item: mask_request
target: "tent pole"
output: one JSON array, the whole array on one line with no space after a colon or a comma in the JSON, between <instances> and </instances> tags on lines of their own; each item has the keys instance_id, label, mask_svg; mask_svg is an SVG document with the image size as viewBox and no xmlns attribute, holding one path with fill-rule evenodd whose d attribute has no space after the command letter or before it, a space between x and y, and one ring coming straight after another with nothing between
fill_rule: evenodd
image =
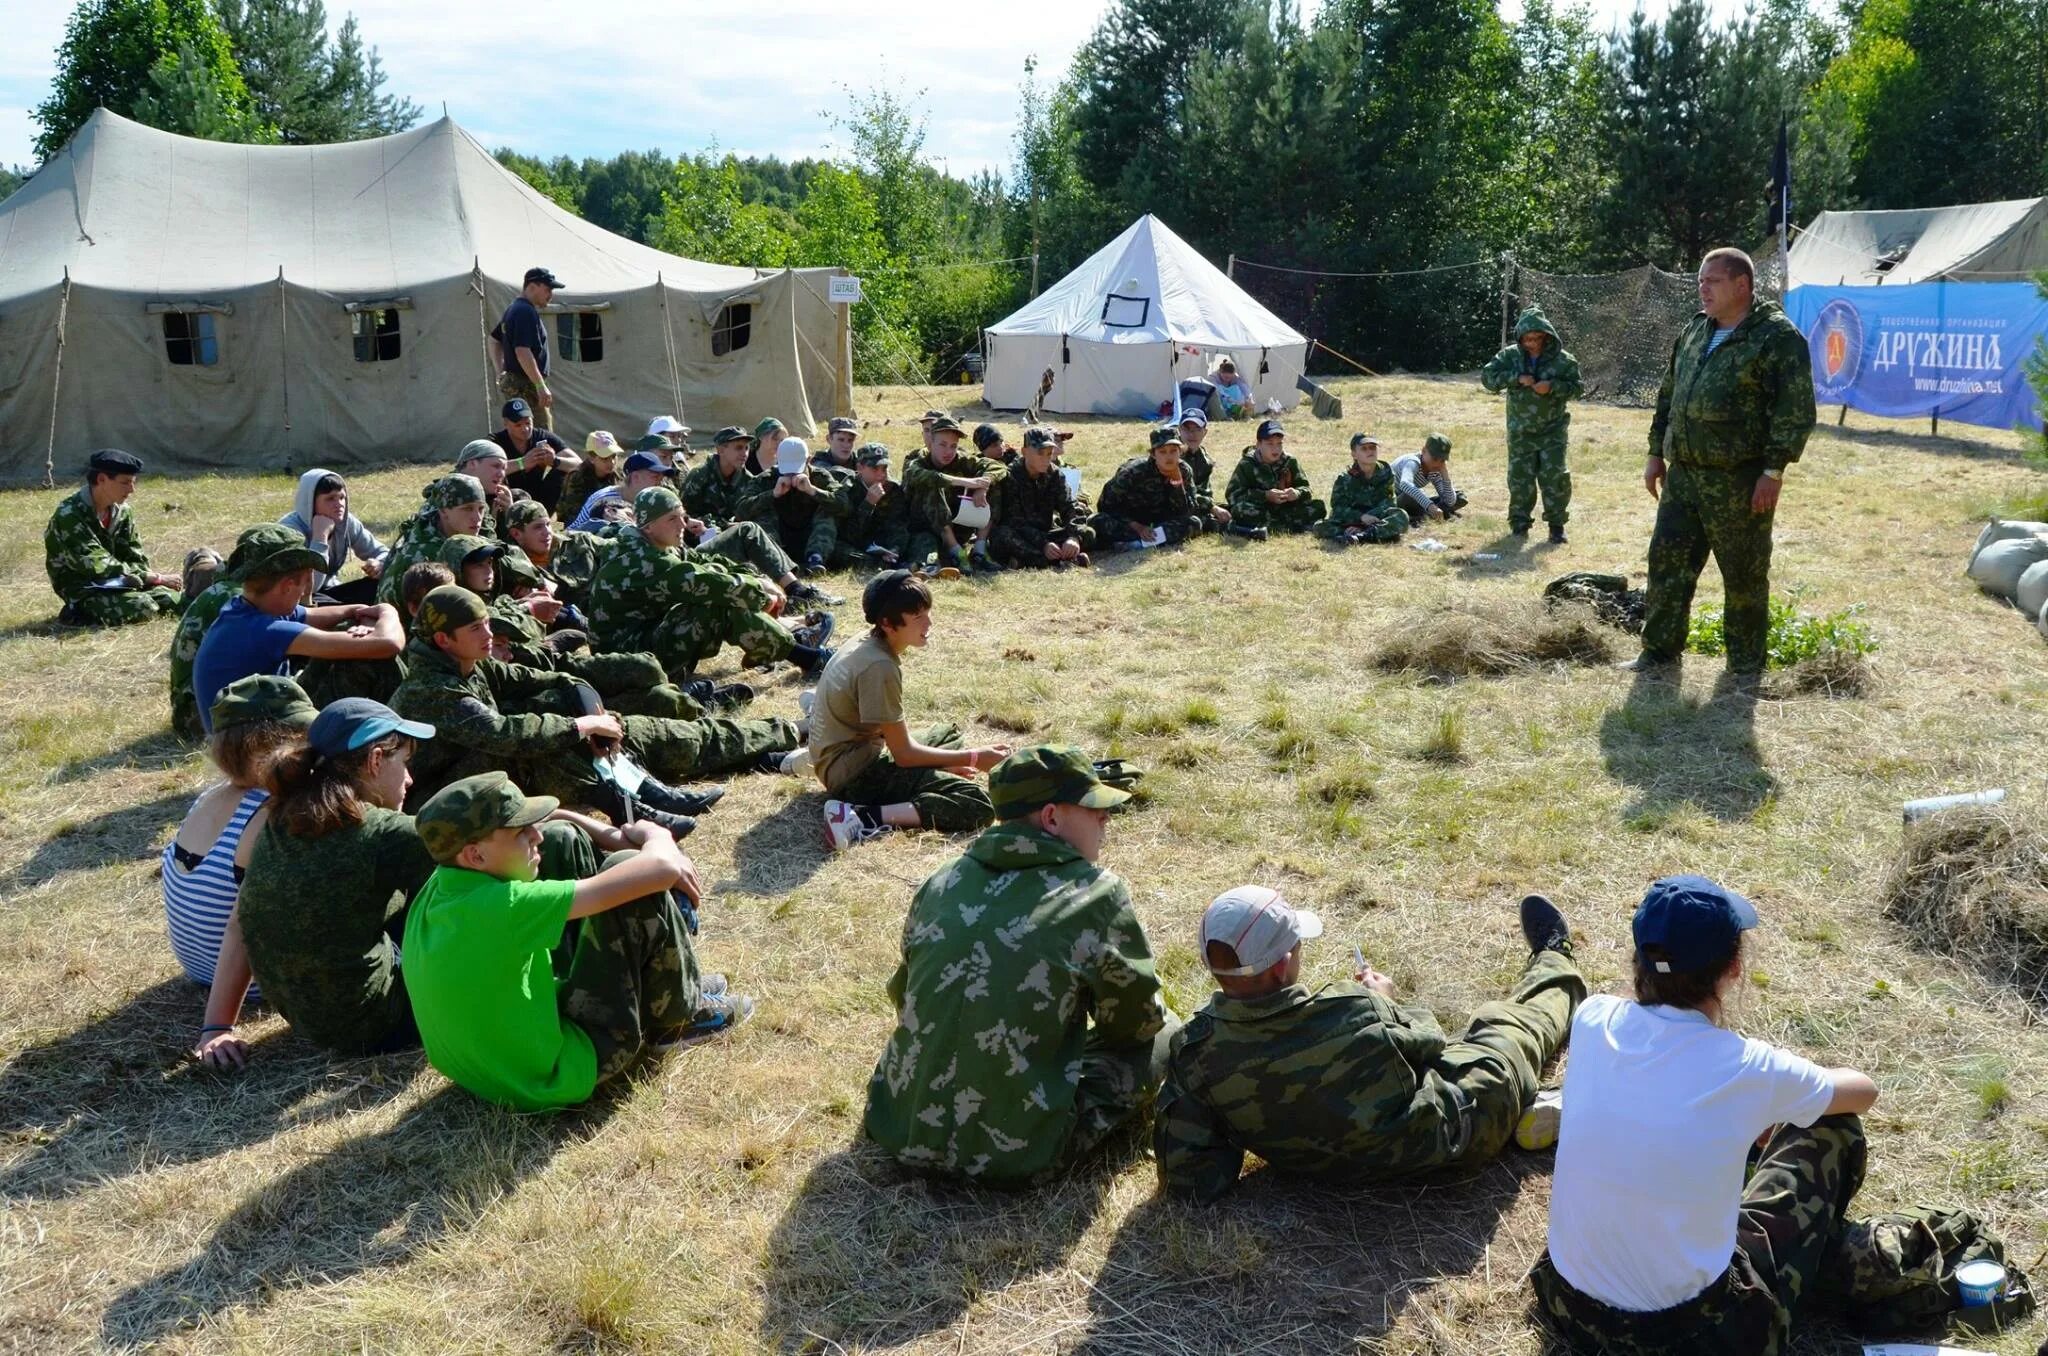
<instances>
[{"instance_id":1,"label":"tent pole","mask_svg":"<svg viewBox=\"0 0 2048 1356\"><path fill-rule=\"evenodd\" d=\"M1226 276L1234 279L1235 260L1236 258L1234 251L1228 255L1226 271Z\"/></svg>"},{"instance_id":2,"label":"tent pole","mask_svg":"<svg viewBox=\"0 0 2048 1356\"><path fill-rule=\"evenodd\" d=\"M834 393L835 413L847 417L854 416L853 388L851 366L851 346L850 303L836 303L831 306L835 316L835 355L837 370L835 374ZM844 268L835 269L835 276L849 276Z\"/></svg>"},{"instance_id":3,"label":"tent pole","mask_svg":"<svg viewBox=\"0 0 2048 1356\"><path fill-rule=\"evenodd\" d=\"M1514 261L1511 251L1503 251L1500 257L1502 276L1501 309L1501 346L1505 347L1508 341L1510 321L1509 311L1512 296L1511 283Z\"/></svg>"},{"instance_id":4,"label":"tent pole","mask_svg":"<svg viewBox=\"0 0 2048 1356\"><path fill-rule=\"evenodd\" d=\"M479 314L480 355L484 357L485 415L485 426L488 426L494 413L495 377L489 359L489 325L479 257L473 255L472 289L477 298Z\"/></svg>"},{"instance_id":5,"label":"tent pole","mask_svg":"<svg viewBox=\"0 0 2048 1356\"><path fill-rule=\"evenodd\" d=\"M681 395L674 343L663 274L657 271L657 286L663 320L665 347L671 381L672 399L675 405L674 416L687 424Z\"/></svg>"},{"instance_id":6,"label":"tent pole","mask_svg":"<svg viewBox=\"0 0 2048 1356\"><path fill-rule=\"evenodd\" d=\"M284 271L281 264L278 273L278 287L280 328L279 345L280 371L280 387L283 415L286 459L285 470L289 475L294 469L292 430L289 402L289 365L287 355L287 314Z\"/></svg>"},{"instance_id":7,"label":"tent pole","mask_svg":"<svg viewBox=\"0 0 2048 1356\"><path fill-rule=\"evenodd\" d=\"M1032 268L1030 297L1035 299L1039 291L1039 255L1035 250L1031 257Z\"/></svg>"},{"instance_id":8,"label":"tent pole","mask_svg":"<svg viewBox=\"0 0 2048 1356\"><path fill-rule=\"evenodd\" d=\"M60 295L60 308L57 326L52 395L52 407L46 444L46 454L44 488L51 488L54 484L54 441L57 424L61 384L62 362L66 338L66 329L71 281L67 264L64 269L63 289Z\"/></svg>"}]
</instances>

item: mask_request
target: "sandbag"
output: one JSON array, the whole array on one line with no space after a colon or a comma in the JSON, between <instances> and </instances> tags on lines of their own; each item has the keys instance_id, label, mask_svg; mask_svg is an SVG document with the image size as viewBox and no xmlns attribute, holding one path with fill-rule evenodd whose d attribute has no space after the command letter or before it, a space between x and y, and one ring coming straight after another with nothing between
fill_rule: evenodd
<instances>
[{"instance_id":1,"label":"sandbag","mask_svg":"<svg viewBox=\"0 0 2048 1356\"><path fill-rule=\"evenodd\" d=\"M1969 576L1985 590L2013 602L2018 579L2029 567L2048 558L2048 538L2026 536L1992 543L1978 553L1969 570Z\"/></svg>"},{"instance_id":2,"label":"sandbag","mask_svg":"<svg viewBox=\"0 0 2048 1356\"><path fill-rule=\"evenodd\" d=\"M1973 548L1970 559L1970 567L1974 567L1978 555L1987 547L1997 542L2031 536L2048 536L2048 523L2019 520L2006 520L1994 519L1989 521L1981 532Z\"/></svg>"},{"instance_id":3,"label":"sandbag","mask_svg":"<svg viewBox=\"0 0 2048 1356\"><path fill-rule=\"evenodd\" d=\"M2048 558L2029 566L2016 581L2014 596L2015 605L2029 618L2038 620L2044 606L2048 604Z\"/></svg>"}]
</instances>

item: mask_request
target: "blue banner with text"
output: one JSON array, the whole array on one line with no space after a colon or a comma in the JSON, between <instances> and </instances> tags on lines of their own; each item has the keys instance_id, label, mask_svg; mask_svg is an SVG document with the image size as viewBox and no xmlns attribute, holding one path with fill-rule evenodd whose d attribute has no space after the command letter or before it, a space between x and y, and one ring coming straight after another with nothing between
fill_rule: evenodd
<instances>
[{"instance_id":1,"label":"blue banner with text","mask_svg":"<svg viewBox=\"0 0 2048 1356\"><path fill-rule=\"evenodd\" d=\"M2048 299L2032 283L1966 283L1934 282L1888 287L1796 287L1784 297L1785 310L1809 340L1816 400L1880 415L1901 417L1930 415L1991 428L2043 427L2038 400L2027 379L2027 364L2048 331Z\"/></svg>"}]
</instances>

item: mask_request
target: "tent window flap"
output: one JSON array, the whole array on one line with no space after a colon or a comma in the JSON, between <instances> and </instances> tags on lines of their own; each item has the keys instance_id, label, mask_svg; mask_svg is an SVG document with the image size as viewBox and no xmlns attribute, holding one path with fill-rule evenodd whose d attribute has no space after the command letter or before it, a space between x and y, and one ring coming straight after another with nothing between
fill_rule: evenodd
<instances>
[{"instance_id":1,"label":"tent window flap","mask_svg":"<svg viewBox=\"0 0 2048 1356\"><path fill-rule=\"evenodd\" d=\"M565 362L594 363L604 360L603 316L596 311L563 311L556 316L558 354Z\"/></svg>"},{"instance_id":2,"label":"tent window flap","mask_svg":"<svg viewBox=\"0 0 2048 1356\"><path fill-rule=\"evenodd\" d=\"M210 312L167 311L160 314L166 359L171 365L212 367L218 363L218 340L214 314Z\"/></svg>"},{"instance_id":3,"label":"tent window flap","mask_svg":"<svg viewBox=\"0 0 2048 1356\"><path fill-rule=\"evenodd\" d=\"M713 356L726 356L747 346L751 339L751 303L733 301L720 309L712 327L711 343Z\"/></svg>"},{"instance_id":4,"label":"tent window flap","mask_svg":"<svg viewBox=\"0 0 2048 1356\"><path fill-rule=\"evenodd\" d=\"M400 314L398 309L356 309L350 317L355 361L359 363L390 362L399 358L401 350Z\"/></svg>"},{"instance_id":5,"label":"tent window flap","mask_svg":"<svg viewBox=\"0 0 2048 1356\"><path fill-rule=\"evenodd\" d=\"M1149 320L1150 299L1143 296L1127 296L1111 293L1106 296L1101 313L1101 323L1108 328L1144 328Z\"/></svg>"}]
</instances>

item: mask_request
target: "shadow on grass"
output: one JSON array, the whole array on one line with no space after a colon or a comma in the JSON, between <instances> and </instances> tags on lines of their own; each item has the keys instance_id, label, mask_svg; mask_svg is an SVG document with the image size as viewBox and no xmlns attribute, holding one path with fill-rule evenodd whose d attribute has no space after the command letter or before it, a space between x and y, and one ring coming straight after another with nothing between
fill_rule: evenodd
<instances>
[{"instance_id":1,"label":"shadow on grass","mask_svg":"<svg viewBox=\"0 0 2048 1356\"><path fill-rule=\"evenodd\" d=\"M1638 672L1622 705L1607 712L1600 723L1599 740L1608 773L1638 793L1623 815L1629 823L1654 827L1674 812L1690 805L1724 822L1748 819L1776 794L1778 780L1763 767L1754 729L1756 693L1736 686L1725 674L1717 682L1712 696L1703 702L1684 696L1676 673Z\"/></svg>"},{"instance_id":2,"label":"shadow on grass","mask_svg":"<svg viewBox=\"0 0 2048 1356\"><path fill-rule=\"evenodd\" d=\"M1840 426L1824 414L1813 432L1814 436L1831 441L1850 442L1920 453L1967 458L1975 460L2019 463L2026 459L2023 448L2005 447L1967 436L1960 437L1947 433L1932 435L1866 427Z\"/></svg>"},{"instance_id":3,"label":"shadow on grass","mask_svg":"<svg viewBox=\"0 0 2048 1356\"><path fill-rule=\"evenodd\" d=\"M150 856L163 829L180 821L194 796L183 790L166 794L149 801L71 823L36 846L26 861L4 878L0 878L0 896L31 889L68 872L94 870L118 861L136 861Z\"/></svg>"},{"instance_id":4,"label":"shadow on grass","mask_svg":"<svg viewBox=\"0 0 2048 1356\"><path fill-rule=\"evenodd\" d=\"M166 726L138 736L122 746L92 757L68 763L58 770L52 780L59 783L75 782L111 769L160 771L182 764L202 745L186 743Z\"/></svg>"},{"instance_id":5,"label":"shadow on grass","mask_svg":"<svg viewBox=\"0 0 2048 1356\"><path fill-rule=\"evenodd\" d=\"M399 1264L453 1229L462 1228L518 1182L543 1168L564 1144L585 1136L611 1114L615 1102L604 1097L582 1109L552 1117L519 1116L482 1102L456 1087L444 1086L385 1128L350 1140L255 1188L214 1231L194 1257L138 1283L116 1298L102 1318L101 1341L115 1347L150 1346L239 1304L266 1301L280 1290L339 1282L371 1269Z\"/></svg>"},{"instance_id":6,"label":"shadow on grass","mask_svg":"<svg viewBox=\"0 0 2048 1356\"><path fill-rule=\"evenodd\" d=\"M1546 563L1546 557L1552 553L1548 548L1532 549L1528 536L1517 537L1510 532L1503 532L1492 540L1475 547L1471 553L1456 561L1452 567L1462 579L1499 577L1531 571ZM1491 560L1477 559L1481 554L1499 557Z\"/></svg>"},{"instance_id":7,"label":"shadow on grass","mask_svg":"<svg viewBox=\"0 0 2048 1356\"><path fill-rule=\"evenodd\" d=\"M774 897L786 894L810 881L831 855L823 840L822 795L805 793L793 797L779 809L751 824L736 840L733 851L734 877L711 884L713 894L734 891L749 895Z\"/></svg>"},{"instance_id":8,"label":"shadow on grass","mask_svg":"<svg viewBox=\"0 0 2048 1356\"><path fill-rule=\"evenodd\" d=\"M380 1104L404 1088L421 1067L419 1054L336 1062L286 1033L264 1039L251 1048L249 1069L238 1075L209 1071L186 1058L204 997L203 989L181 977L155 985L81 1026L25 1048L0 1073L0 1142L33 1145L0 1170L0 1198L57 1199L139 1172L204 1160L264 1140L282 1128L338 1118Z\"/></svg>"},{"instance_id":9,"label":"shadow on grass","mask_svg":"<svg viewBox=\"0 0 2048 1356\"><path fill-rule=\"evenodd\" d=\"M1410 1299L1445 1277L1459 1277L1483 1265L1503 1214L1516 1203L1524 1177L1547 1174L1551 1159L1512 1151L1473 1176L1364 1191L1343 1191L1265 1171L1254 1173L1218 1205L1200 1206L1156 1195L1128 1215L1089 1289L1090 1328L1071 1350L1092 1356L1167 1351L1251 1350L1312 1353L1361 1350L1391 1328Z\"/></svg>"},{"instance_id":10,"label":"shadow on grass","mask_svg":"<svg viewBox=\"0 0 2048 1356\"><path fill-rule=\"evenodd\" d=\"M892 1347L952 1326L977 1298L1061 1267L1098 1213L1116 1174L1142 1152L1142 1131L1128 1128L1108 1141L1105 1151L1052 1186L1012 1193L955 1186L905 1174L879 1148L862 1139L814 1167L772 1234L767 1248L762 1333L764 1345L789 1353Z\"/></svg>"}]
</instances>

